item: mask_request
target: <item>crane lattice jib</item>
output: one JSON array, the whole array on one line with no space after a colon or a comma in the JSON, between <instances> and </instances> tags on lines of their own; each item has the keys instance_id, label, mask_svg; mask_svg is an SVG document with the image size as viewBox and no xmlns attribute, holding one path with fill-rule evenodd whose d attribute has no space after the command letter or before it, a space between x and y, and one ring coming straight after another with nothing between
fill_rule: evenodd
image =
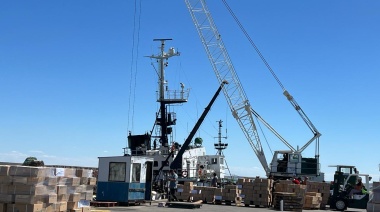
<instances>
[{"instance_id":1,"label":"crane lattice jib","mask_svg":"<svg viewBox=\"0 0 380 212\"><path fill-rule=\"evenodd\" d=\"M254 151L267 174L271 171L270 170L264 154L255 124L250 104L241 85L220 35L214 23L210 13L204 0L184 0L188 8L205 50L218 80L220 84L225 80L230 83L222 89L234 117L242 129L250 145Z\"/></svg>"}]
</instances>

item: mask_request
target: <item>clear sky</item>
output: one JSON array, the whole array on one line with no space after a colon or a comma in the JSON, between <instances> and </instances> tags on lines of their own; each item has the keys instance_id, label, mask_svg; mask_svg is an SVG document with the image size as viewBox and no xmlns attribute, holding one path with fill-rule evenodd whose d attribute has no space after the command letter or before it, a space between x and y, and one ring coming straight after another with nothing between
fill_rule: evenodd
<instances>
[{"instance_id":1,"label":"clear sky","mask_svg":"<svg viewBox=\"0 0 380 212\"><path fill-rule=\"evenodd\" d=\"M157 53L159 44L153 38L173 38L167 45L177 48L181 55L170 60L166 71L170 89L180 89L180 81L191 89L189 102L180 107L173 107L178 119L174 139L182 143L219 86L183 0L101 1L96 0L70 1L9 1L0 2L0 133L0 161L21 162L28 156L35 156L49 164L88 166L97 166L97 157L122 155L129 131L135 134L141 134L151 130L158 107L156 101L157 77L151 60L145 56ZM283 84L296 100L322 135L320 139L320 155L321 171L325 172L327 181L332 179L334 170L327 165L345 164L357 166L361 173L367 173L379 180L380 147L378 134L380 129L379 101L380 55L380 1L262 1L242 0L238 1L227 1ZM248 98L253 108L285 138L294 146L302 146L313 136L283 95L282 91L236 25L221 1L209 1L208 5ZM223 135L227 133L229 146L225 153L232 174L251 176L264 176L264 172L257 158L230 112L224 96L220 95L196 136L203 138L208 154L214 154L213 145L218 132L218 120L223 120ZM262 137L262 144L269 164L272 150L284 150L288 148L270 135L266 135L267 141ZM315 143L304 152L305 156L314 157Z\"/></svg>"}]
</instances>

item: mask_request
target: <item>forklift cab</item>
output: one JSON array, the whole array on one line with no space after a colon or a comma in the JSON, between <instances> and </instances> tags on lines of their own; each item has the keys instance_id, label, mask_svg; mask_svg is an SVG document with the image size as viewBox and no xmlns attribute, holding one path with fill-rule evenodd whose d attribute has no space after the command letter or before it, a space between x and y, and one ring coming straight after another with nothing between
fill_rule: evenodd
<instances>
[{"instance_id":1,"label":"forklift cab","mask_svg":"<svg viewBox=\"0 0 380 212\"><path fill-rule=\"evenodd\" d=\"M358 181L359 178L361 178L362 182L366 189L370 188L369 187L369 182L372 178L366 174L357 174L359 173L349 174L338 171L336 171L334 177L333 190L331 195L329 199L329 204L331 209L335 209L339 211L344 211L349 207L351 208L366 209L369 198L369 192L363 192L353 193L350 196L350 192L354 187Z\"/></svg>"}]
</instances>

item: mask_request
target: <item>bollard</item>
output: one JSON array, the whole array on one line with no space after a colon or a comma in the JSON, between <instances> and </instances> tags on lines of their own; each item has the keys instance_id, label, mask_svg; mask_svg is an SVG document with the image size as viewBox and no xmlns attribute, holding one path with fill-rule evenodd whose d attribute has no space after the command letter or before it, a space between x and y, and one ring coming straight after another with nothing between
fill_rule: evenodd
<instances>
[{"instance_id":1,"label":"bollard","mask_svg":"<svg viewBox=\"0 0 380 212\"><path fill-rule=\"evenodd\" d=\"M283 211L283 200L280 200L280 211Z\"/></svg>"}]
</instances>

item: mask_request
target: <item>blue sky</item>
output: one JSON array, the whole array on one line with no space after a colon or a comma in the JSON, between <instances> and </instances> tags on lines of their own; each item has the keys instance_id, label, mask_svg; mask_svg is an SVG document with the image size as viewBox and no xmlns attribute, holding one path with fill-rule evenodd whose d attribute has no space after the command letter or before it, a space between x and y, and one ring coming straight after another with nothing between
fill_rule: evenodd
<instances>
[{"instance_id":1,"label":"blue sky","mask_svg":"<svg viewBox=\"0 0 380 212\"><path fill-rule=\"evenodd\" d=\"M0 161L21 162L28 156L35 156L49 164L97 166L97 157L122 155L128 131L138 134L151 130L158 107L156 100L157 78L150 59L145 56L157 53L158 42L153 42L153 38L173 38L166 46L178 48L182 55L171 59L167 72L170 89L179 89L181 81L191 90L188 103L180 107L173 107L178 119L174 139L183 142L216 90L218 84L184 2L177 0L155 1L53 1L36 1L1 1L0 6L0 105ZM322 171L326 173L326 179L332 179L334 170L327 165L345 164L357 166L360 172L370 174L379 181L379 116L380 38L380 3L376 1L243 1L227 1L283 84L300 105L322 135L320 139L320 159ZM208 5L252 107L286 139L294 146L302 146L313 136L283 95L282 91L236 25L221 1L210 1ZM218 132L217 121L221 119L227 131L229 147L224 153L232 173L249 176L264 176L264 171L236 122L229 111L225 98L220 95L196 136L203 138L208 153L212 154L216 152L213 147ZM271 159L271 150L286 150L286 146L267 134L268 142L262 140L268 163ZM307 156L314 156L314 144L303 153Z\"/></svg>"}]
</instances>

